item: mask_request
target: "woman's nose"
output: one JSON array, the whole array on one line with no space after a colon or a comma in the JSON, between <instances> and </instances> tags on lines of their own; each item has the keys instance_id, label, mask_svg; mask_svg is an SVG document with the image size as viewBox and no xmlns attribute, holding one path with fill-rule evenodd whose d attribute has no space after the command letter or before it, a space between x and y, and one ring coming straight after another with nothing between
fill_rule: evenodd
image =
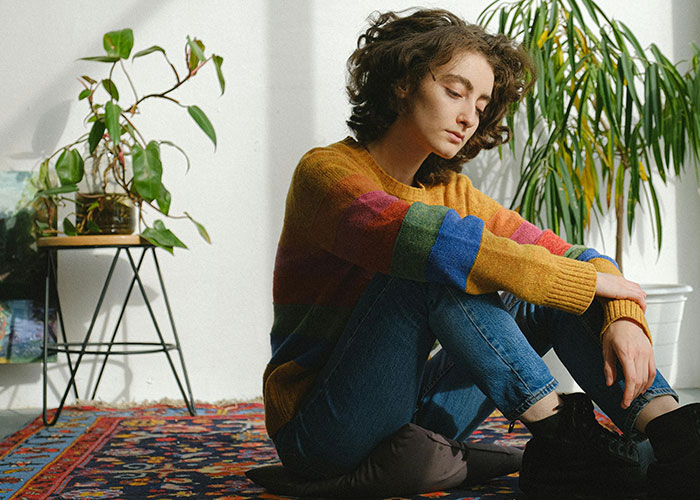
<instances>
[{"instance_id":1,"label":"woman's nose","mask_svg":"<svg viewBox=\"0 0 700 500\"><path fill-rule=\"evenodd\" d=\"M458 118L458 122L468 129L473 127L477 125L479 120L478 113L475 106L471 105L464 109Z\"/></svg>"}]
</instances>

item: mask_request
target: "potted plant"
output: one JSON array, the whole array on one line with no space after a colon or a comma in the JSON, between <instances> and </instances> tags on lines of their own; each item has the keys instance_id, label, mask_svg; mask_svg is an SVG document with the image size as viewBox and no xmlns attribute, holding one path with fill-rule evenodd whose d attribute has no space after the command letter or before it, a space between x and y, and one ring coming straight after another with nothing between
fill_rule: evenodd
<instances>
[{"instance_id":1,"label":"potted plant","mask_svg":"<svg viewBox=\"0 0 700 500\"><path fill-rule=\"evenodd\" d=\"M132 233L137 223L142 236L149 241L172 252L174 247L187 247L158 219L149 224L142 211L147 208L172 219L188 218L206 241L211 242L206 229L186 212L178 216L170 213L171 194L162 181L163 168L160 151L161 146L173 147L183 155L189 171L190 162L185 152L170 140L146 138L136 125L142 113L141 105L146 101L159 100L184 108L191 118L216 146L216 133L205 113L197 105L183 105L174 96L175 91L198 74L203 66L213 61L222 95L226 86L221 68L224 58L214 54L206 56L204 43L197 39L186 38L184 57L185 70L178 70L161 47L154 45L131 55L134 39L131 28L106 33L103 38L104 55L81 58L109 65L103 78L95 78L85 75L78 78L83 87L77 98L87 105L86 132L70 143L60 148L42 162L39 172L37 197L51 214L49 222L41 224L40 230L45 234L55 233L56 205L65 202L75 192L75 225L67 216L61 225L65 235L111 233ZM162 90L139 93L124 62L159 53L173 77L173 84ZM115 81L116 72L121 73L130 90L119 90Z\"/></svg>"},{"instance_id":2,"label":"potted plant","mask_svg":"<svg viewBox=\"0 0 700 500\"><path fill-rule=\"evenodd\" d=\"M520 0L513 2L496 0L480 14L478 22L486 26L498 20L498 31L523 41L537 68L537 83L521 105L526 123L527 133L521 160L521 177L513 204L529 220L542 223L556 232L564 230L571 243L581 243L594 211L603 214L614 208L616 220L616 261L622 266L623 236L625 225L631 233L642 193L649 195L651 222L656 234L657 248L662 244L662 219L654 183L682 173L688 153L697 162L700 158L700 74L697 70L700 51L696 46L692 69L684 75L654 43L645 51L625 23L609 18L593 0ZM512 128L515 119L512 114L509 119Z\"/></svg>"},{"instance_id":3,"label":"potted plant","mask_svg":"<svg viewBox=\"0 0 700 500\"><path fill-rule=\"evenodd\" d=\"M696 45L689 69L685 74L653 43L646 51L625 23L610 18L593 0L496 0L480 14L478 22L485 26L497 22L497 30L522 41L535 64L538 78L533 90L508 118L517 140L516 116L524 118L525 140L520 153L511 143L511 152L521 155L521 175L512 205L527 219L565 234L569 242L581 244L593 216L614 210L616 222L616 260L621 268L625 225L631 234L637 208L645 193L658 251L662 244L662 217L655 185L681 173L689 155L697 166L700 155L700 51ZM677 312L676 328L664 328L677 340L683 305L690 286L647 286L650 308L647 313L653 337L657 335L655 320L673 321L667 314L656 312L656 304L667 303ZM674 294L672 299L657 298L657 292ZM666 355L656 363L663 367L668 361ZM657 347L669 341L654 339Z\"/></svg>"}]
</instances>

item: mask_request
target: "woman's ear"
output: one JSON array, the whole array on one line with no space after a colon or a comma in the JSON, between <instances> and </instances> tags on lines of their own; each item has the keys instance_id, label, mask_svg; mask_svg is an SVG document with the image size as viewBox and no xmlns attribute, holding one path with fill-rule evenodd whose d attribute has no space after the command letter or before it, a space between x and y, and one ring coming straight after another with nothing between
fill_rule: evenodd
<instances>
[{"instance_id":1,"label":"woman's ear","mask_svg":"<svg viewBox=\"0 0 700 500\"><path fill-rule=\"evenodd\" d=\"M403 81L405 82L398 82L394 87L394 92L397 99L405 99L409 96L409 91L407 82Z\"/></svg>"},{"instance_id":2,"label":"woman's ear","mask_svg":"<svg viewBox=\"0 0 700 500\"><path fill-rule=\"evenodd\" d=\"M406 112L409 108L410 88L408 82L405 80L398 82L394 84L393 89L395 100L394 98L394 103L395 111L398 113Z\"/></svg>"}]
</instances>

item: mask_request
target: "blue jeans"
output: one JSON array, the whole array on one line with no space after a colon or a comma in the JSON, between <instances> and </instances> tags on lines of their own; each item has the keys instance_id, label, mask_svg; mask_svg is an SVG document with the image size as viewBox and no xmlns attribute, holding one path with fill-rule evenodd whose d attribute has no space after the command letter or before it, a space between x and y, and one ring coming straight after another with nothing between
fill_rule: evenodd
<instances>
[{"instance_id":1,"label":"blue jeans","mask_svg":"<svg viewBox=\"0 0 700 500\"><path fill-rule=\"evenodd\" d=\"M600 336L602 310L597 301L581 316L523 302L514 297L495 294L469 295L451 287L430 283L423 283L377 274L357 304L343 334L295 417L273 437L281 461L295 473L309 477L331 477L350 471L382 441L410 421L455 440L465 440L497 407L509 420L515 420L536 402L558 386L541 357L552 347L577 382L621 430L629 432L642 408L656 396L675 393L659 373L650 389L638 397L627 410L620 407L624 388L622 370L618 368L618 380L610 388L605 384ZM429 356L437 338L442 348L433 356Z\"/></svg>"}]
</instances>

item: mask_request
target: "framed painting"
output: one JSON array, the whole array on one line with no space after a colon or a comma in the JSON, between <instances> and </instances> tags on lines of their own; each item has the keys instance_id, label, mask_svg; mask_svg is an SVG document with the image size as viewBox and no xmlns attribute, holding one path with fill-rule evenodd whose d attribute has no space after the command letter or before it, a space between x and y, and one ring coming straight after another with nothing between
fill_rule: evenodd
<instances>
[{"instance_id":1,"label":"framed painting","mask_svg":"<svg viewBox=\"0 0 700 500\"><path fill-rule=\"evenodd\" d=\"M41 208L33 202L34 193L31 172L15 171L0 171L0 363L24 363L42 360L42 345L44 322L44 288L46 268L46 259L38 250L36 244L36 221L42 219ZM49 328L50 342L56 340L56 311L49 310Z\"/></svg>"}]
</instances>

